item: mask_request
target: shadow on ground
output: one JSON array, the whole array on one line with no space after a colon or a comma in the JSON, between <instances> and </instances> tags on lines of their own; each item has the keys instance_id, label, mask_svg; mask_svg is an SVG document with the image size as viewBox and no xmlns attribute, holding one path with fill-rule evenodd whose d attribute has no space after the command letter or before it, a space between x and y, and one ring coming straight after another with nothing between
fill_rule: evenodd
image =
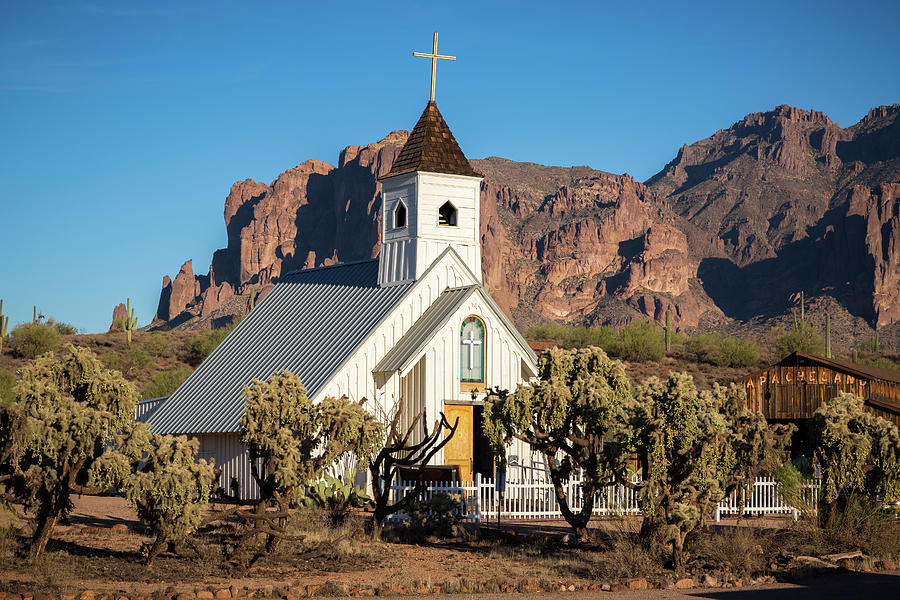
<instances>
[{"instance_id":1,"label":"shadow on ground","mask_svg":"<svg viewBox=\"0 0 900 600\"><path fill-rule=\"evenodd\" d=\"M758 599L775 600L802 600L811 599L822 600L858 598L900 598L900 573L854 573L828 575L796 581L790 586L783 587L756 589L712 590L699 590L686 593L687 597L735 600L754 600Z\"/></svg>"}]
</instances>

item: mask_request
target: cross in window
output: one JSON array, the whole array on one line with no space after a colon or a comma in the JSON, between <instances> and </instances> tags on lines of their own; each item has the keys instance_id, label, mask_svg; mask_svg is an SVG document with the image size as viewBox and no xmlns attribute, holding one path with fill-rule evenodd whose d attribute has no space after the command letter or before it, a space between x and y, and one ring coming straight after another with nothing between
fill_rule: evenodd
<instances>
[{"instance_id":1,"label":"cross in window","mask_svg":"<svg viewBox=\"0 0 900 600\"><path fill-rule=\"evenodd\" d=\"M462 343L468 346L469 353L468 360L468 367L470 370L474 368L474 353L475 347L482 344L482 340L475 339L474 331L470 330L468 339L463 339Z\"/></svg>"}]
</instances>

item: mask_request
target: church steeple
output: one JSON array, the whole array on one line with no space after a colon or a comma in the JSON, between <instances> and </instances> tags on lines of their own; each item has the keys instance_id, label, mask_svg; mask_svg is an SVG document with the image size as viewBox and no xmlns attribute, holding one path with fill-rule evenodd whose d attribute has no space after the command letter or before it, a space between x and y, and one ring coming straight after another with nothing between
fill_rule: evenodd
<instances>
[{"instance_id":1,"label":"church steeple","mask_svg":"<svg viewBox=\"0 0 900 600\"><path fill-rule=\"evenodd\" d=\"M455 251L477 278L481 280L480 219L480 188L482 176L472 168L434 102L435 63L438 58L455 59L437 54L437 36L435 32L433 54L413 54L432 58L431 98L388 173L380 179L382 186L382 228L379 276L379 284L383 286L415 280L450 246Z\"/></svg>"},{"instance_id":2,"label":"church steeple","mask_svg":"<svg viewBox=\"0 0 900 600\"><path fill-rule=\"evenodd\" d=\"M430 100L412 131L407 141L394 162L390 171L383 179L416 171L420 171L482 177L472 168L434 102Z\"/></svg>"}]
</instances>

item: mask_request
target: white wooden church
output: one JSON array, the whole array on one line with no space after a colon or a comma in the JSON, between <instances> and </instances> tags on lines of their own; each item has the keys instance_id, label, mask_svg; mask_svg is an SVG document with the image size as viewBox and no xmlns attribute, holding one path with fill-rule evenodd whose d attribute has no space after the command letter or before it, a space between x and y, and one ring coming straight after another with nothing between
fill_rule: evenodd
<instances>
[{"instance_id":1,"label":"white wooden church","mask_svg":"<svg viewBox=\"0 0 900 600\"><path fill-rule=\"evenodd\" d=\"M432 97L388 174L382 177L381 253L376 259L297 271L284 275L270 292L170 397L142 407L138 415L160 433L185 434L199 439L201 456L213 458L222 471L221 487L247 500L259 493L250 475L249 455L237 438L244 409L243 388L255 378L265 379L285 369L298 375L314 401L341 395L368 400L366 406L380 415L391 414L401 402L406 416L424 411L430 424L442 410L452 422L459 416L460 430L433 461L438 465L453 465L458 477L468 482L476 471L491 477L493 467L481 433L480 416L486 387L513 388L537 375L537 357L482 284L479 214L481 176L471 167L434 102L434 63L437 56L436 35L432 61ZM526 459L528 450L517 447L509 451Z\"/></svg>"}]
</instances>

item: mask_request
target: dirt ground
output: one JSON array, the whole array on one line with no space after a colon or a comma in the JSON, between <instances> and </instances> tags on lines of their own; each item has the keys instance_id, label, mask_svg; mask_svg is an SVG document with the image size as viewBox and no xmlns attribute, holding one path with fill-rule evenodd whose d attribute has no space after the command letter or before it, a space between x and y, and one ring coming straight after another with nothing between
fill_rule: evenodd
<instances>
[{"instance_id":1,"label":"dirt ground","mask_svg":"<svg viewBox=\"0 0 900 600\"><path fill-rule=\"evenodd\" d=\"M285 590L338 584L342 590L357 587L415 590L424 597L438 585L455 592L483 588L486 582L530 582L544 590L582 589L602 581L607 573L628 573L615 566L592 564L584 559L601 553L551 550L552 560L546 558L532 540L561 538L570 532L564 521L501 521L499 528L491 526L494 532L482 531L481 540L418 544L352 539L323 533L322 540L284 549L247 572L230 570L219 560L190 560L165 553L149 568L140 563L140 547L148 540L138 519L122 498L76 496L68 524L58 527L44 561L31 566L4 556L0 561L0 591L77 594L86 589L118 596L154 596L233 586L256 591L267 586ZM710 588L690 591L662 590L628 592L628 598L745 598L769 590L774 598L849 597L834 594L839 587L806 583L717 590ZM898 590L899 576L856 574L846 581L847 589ZM593 528L597 536L638 528L638 519L596 521ZM789 524L791 519L744 519L741 523L722 522L723 529L735 525L776 530ZM616 558L636 570L649 568L625 551ZM672 575L650 570L641 572L651 583ZM574 591L563 594L566 598L588 598L598 594ZM504 543L489 542L491 535L503 535ZM493 597L489 594L464 594L460 597ZM829 592L833 596L819 596L818 592ZM541 599L555 595L542 592ZM531 597L527 589L520 597ZM604 598L617 596L606 592Z\"/></svg>"}]
</instances>

